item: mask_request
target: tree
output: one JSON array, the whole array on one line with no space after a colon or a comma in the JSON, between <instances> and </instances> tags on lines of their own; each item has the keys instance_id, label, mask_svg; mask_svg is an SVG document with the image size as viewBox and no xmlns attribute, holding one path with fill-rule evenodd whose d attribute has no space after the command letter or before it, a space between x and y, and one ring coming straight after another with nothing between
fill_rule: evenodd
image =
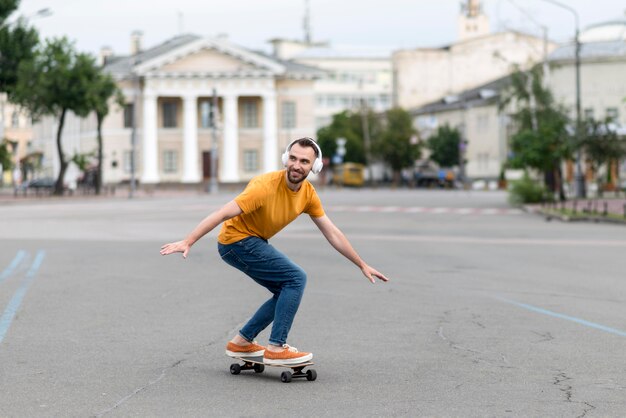
<instances>
[{"instance_id":1,"label":"tree","mask_svg":"<svg viewBox=\"0 0 626 418\"><path fill-rule=\"evenodd\" d=\"M0 0L0 92L6 92L11 101L18 76L18 68L20 63L32 59L34 55L34 50L39 41L37 31L33 28L27 27L24 21L19 18L15 24L5 22L8 18L19 6L19 0Z\"/></svg>"},{"instance_id":2,"label":"tree","mask_svg":"<svg viewBox=\"0 0 626 418\"><path fill-rule=\"evenodd\" d=\"M394 181L397 185L400 179L402 169L414 166L415 160L420 157L421 151L418 143L412 143L412 137L416 136L416 131L413 126L411 115L406 111L400 108L394 108L385 112L386 125L382 133L377 139L373 139L373 147L376 155L380 157L390 166L394 173Z\"/></svg>"},{"instance_id":3,"label":"tree","mask_svg":"<svg viewBox=\"0 0 626 418\"><path fill-rule=\"evenodd\" d=\"M65 38L48 40L45 45L37 49L32 60L22 62L19 67L19 73L14 95L17 103L29 109L32 115L36 118L46 115L58 118L58 127L56 137L56 141L60 162L60 169L53 194L62 195L64 176L68 165L68 161L64 153L62 143L62 134L66 115L69 110L80 117L86 117L93 109L93 99L90 90L92 85L97 81L98 73L94 58L86 54L76 52L73 45Z\"/></svg>"},{"instance_id":4,"label":"tree","mask_svg":"<svg viewBox=\"0 0 626 418\"><path fill-rule=\"evenodd\" d=\"M0 143L0 167L2 167L0 170L0 176L3 173L1 172L11 170L13 166L11 151L9 149L9 141L4 141Z\"/></svg>"},{"instance_id":5,"label":"tree","mask_svg":"<svg viewBox=\"0 0 626 418\"><path fill-rule=\"evenodd\" d=\"M512 75L510 92L501 105L501 109L512 103L517 110L511 116L517 127L517 132L512 136L510 146L513 155L507 163L511 168L536 169L543 173L545 183L548 189L554 193L558 193L561 200L565 199L562 180L561 165L564 159L571 158L575 144L567 131L567 126L569 121L566 110L563 106L556 104L551 91L543 85L541 67L537 66L525 73L518 70Z\"/></svg>"},{"instance_id":6,"label":"tree","mask_svg":"<svg viewBox=\"0 0 626 418\"><path fill-rule=\"evenodd\" d=\"M367 163L364 140L363 126L363 122L361 114L348 111L344 111L333 116L331 124L318 130L317 135L318 142L322 150L323 155L331 157L336 154L337 148L336 139L341 138L346 138L346 153L344 157L345 162ZM379 119L375 113L370 110L366 116L370 133L370 137L374 138L380 135L381 129L381 124Z\"/></svg>"},{"instance_id":7,"label":"tree","mask_svg":"<svg viewBox=\"0 0 626 418\"><path fill-rule=\"evenodd\" d=\"M96 194L100 194L102 186L103 147L102 128L103 122L110 110L110 102L111 98L115 97L115 102L120 105L124 105L124 98L122 92L120 91L112 77L108 74L104 74L101 70L96 69L97 74L95 82L91 86L90 96L92 101L91 104L96 115L97 123L97 140L98 144L97 153L97 161ZM134 105L132 110L135 111Z\"/></svg>"},{"instance_id":8,"label":"tree","mask_svg":"<svg viewBox=\"0 0 626 418\"><path fill-rule=\"evenodd\" d=\"M446 125L439 127L436 134L430 137L427 142L427 146L431 152L430 159L435 162L441 167L452 167L460 164L460 133L457 129L452 128L447 124Z\"/></svg>"}]
</instances>

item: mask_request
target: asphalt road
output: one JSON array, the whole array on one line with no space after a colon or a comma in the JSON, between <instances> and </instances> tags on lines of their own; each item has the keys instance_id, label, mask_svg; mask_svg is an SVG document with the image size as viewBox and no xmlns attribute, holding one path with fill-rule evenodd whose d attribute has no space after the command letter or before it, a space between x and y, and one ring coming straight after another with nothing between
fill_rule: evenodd
<instances>
[{"instance_id":1,"label":"asphalt road","mask_svg":"<svg viewBox=\"0 0 626 418\"><path fill-rule=\"evenodd\" d=\"M372 285L350 263L332 249L308 218L303 216L270 241L308 271L308 287L288 343L314 354L318 380L280 383L280 369L268 367L263 374L230 375L224 345L269 294L218 258L214 231L195 245L187 261L178 256L160 257L160 244L184 237L206 214L232 198L234 194L99 200L36 201L0 205L0 416L351 416L515 416L590 417L626 415L626 283L624 272L626 230L622 225L547 223L543 218L509 209L503 193L409 190L326 190L320 192L329 216L342 229L364 259L393 280ZM267 331L258 340L267 342Z\"/></svg>"}]
</instances>

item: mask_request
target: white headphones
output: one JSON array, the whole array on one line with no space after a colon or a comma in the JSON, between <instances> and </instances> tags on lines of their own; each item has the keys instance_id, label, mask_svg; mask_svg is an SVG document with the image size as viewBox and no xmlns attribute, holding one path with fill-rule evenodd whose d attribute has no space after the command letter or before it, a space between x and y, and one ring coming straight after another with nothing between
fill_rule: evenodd
<instances>
[{"instance_id":1,"label":"white headphones","mask_svg":"<svg viewBox=\"0 0 626 418\"><path fill-rule=\"evenodd\" d=\"M304 138L300 138L293 141L286 147L285 151L282 155L282 162L285 167L289 159L289 152L292 146L296 143L301 140L306 140L310 143L316 148L317 152L317 157L313 163L311 171L315 174L319 174L323 168L322 155L321 149L317 143L311 138L306 137Z\"/></svg>"}]
</instances>

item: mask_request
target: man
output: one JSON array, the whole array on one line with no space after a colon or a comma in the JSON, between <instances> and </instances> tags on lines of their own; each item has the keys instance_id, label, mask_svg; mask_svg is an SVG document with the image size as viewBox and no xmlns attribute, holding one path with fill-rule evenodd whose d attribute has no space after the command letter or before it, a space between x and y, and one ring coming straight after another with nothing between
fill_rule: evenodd
<instances>
[{"instance_id":1,"label":"man","mask_svg":"<svg viewBox=\"0 0 626 418\"><path fill-rule=\"evenodd\" d=\"M272 298L265 302L226 347L226 354L232 357L244 355L253 356L264 355L264 362L271 364L293 364L310 360L313 353L301 352L286 344L288 334L300 303L306 282L306 273L266 241L303 213L307 213L333 247L360 268L365 277L375 284L375 277L385 282L387 278L362 260L344 235L325 214L315 189L306 179L310 172L319 173L323 165L321 151L316 142L310 138L301 138L290 143L281 159L286 170L275 171L255 177L240 195L204 219L184 240L163 245L160 252L163 256L181 251L185 259L192 245L223 221L223 225L218 238L218 250L223 260L246 274L273 294ZM273 321L268 347L259 346L253 339Z\"/></svg>"}]
</instances>

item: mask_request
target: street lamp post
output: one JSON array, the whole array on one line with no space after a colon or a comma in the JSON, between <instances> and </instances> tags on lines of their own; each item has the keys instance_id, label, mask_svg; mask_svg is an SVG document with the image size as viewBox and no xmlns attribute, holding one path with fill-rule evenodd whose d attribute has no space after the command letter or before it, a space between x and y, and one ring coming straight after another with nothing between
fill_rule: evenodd
<instances>
[{"instance_id":1,"label":"street lamp post","mask_svg":"<svg viewBox=\"0 0 626 418\"><path fill-rule=\"evenodd\" d=\"M575 21L575 66L576 100L576 123L575 136L577 140L580 140L581 128L581 99L580 76L580 50L581 46L579 38L579 16L575 9L563 3L553 0L542 0L569 11L574 15ZM586 196L585 183L582 171L582 152L579 146L578 148L576 158L576 171L575 175L576 193L577 198L583 198Z\"/></svg>"}]
</instances>

